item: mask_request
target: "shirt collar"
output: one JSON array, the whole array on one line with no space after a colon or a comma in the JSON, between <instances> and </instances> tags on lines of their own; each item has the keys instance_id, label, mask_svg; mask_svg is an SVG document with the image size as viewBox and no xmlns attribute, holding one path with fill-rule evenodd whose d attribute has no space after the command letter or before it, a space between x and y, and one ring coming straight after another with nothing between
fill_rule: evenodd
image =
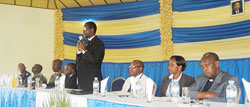
<instances>
[{"instance_id":1,"label":"shirt collar","mask_svg":"<svg viewBox=\"0 0 250 107\"><path fill-rule=\"evenodd\" d=\"M95 35L89 38L88 37L88 41L90 41L97 35Z\"/></svg>"},{"instance_id":2,"label":"shirt collar","mask_svg":"<svg viewBox=\"0 0 250 107\"><path fill-rule=\"evenodd\" d=\"M74 71L73 73L68 76L71 77L74 75Z\"/></svg>"},{"instance_id":3,"label":"shirt collar","mask_svg":"<svg viewBox=\"0 0 250 107\"><path fill-rule=\"evenodd\" d=\"M138 80L141 78L142 74L142 73L136 76L137 77L132 76L133 79Z\"/></svg>"},{"instance_id":4,"label":"shirt collar","mask_svg":"<svg viewBox=\"0 0 250 107\"><path fill-rule=\"evenodd\" d=\"M173 80L177 80L179 83L179 79L180 80L182 76L182 71L181 73L177 79L173 79L173 75L174 76L172 73L169 77L169 79Z\"/></svg>"}]
</instances>

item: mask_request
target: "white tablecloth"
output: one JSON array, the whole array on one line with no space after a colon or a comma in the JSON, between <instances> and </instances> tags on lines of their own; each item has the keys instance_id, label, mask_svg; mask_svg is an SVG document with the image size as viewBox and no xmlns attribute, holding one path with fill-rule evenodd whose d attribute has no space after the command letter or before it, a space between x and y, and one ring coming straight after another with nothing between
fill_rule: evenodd
<instances>
[{"instance_id":1,"label":"white tablecloth","mask_svg":"<svg viewBox=\"0 0 250 107\"><path fill-rule=\"evenodd\" d=\"M128 97L109 96L109 95L105 97L100 96L86 95L72 95L70 94L71 103L71 107L90 107L98 105L104 105L102 106L112 105L112 103L120 104L124 104L123 106L129 105L130 107L133 106L142 106L161 107L167 107L165 106L174 107L188 107L191 105L178 104L170 102L156 101L151 102L153 103L148 103L147 104L146 99L140 99L140 100ZM44 101L47 101L50 95L50 93L52 93L55 91L53 90L39 90L37 91L36 100L36 105L37 107L41 107L43 105ZM210 106L213 107L225 107L227 106L226 103L212 102L210 102ZM237 104L233 106L236 107L243 107L246 105L238 104ZM204 106L204 107L206 106L201 104L199 105L192 105L192 107L200 107ZM101 104L96 104L96 103L100 103ZM157 99L159 99L158 97Z\"/></svg>"}]
</instances>

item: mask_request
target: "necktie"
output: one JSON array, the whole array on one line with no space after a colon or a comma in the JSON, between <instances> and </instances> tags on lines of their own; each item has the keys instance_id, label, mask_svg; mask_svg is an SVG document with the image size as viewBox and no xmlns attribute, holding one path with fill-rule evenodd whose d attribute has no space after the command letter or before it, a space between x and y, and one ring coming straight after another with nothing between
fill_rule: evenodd
<instances>
[{"instance_id":1,"label":"necktie","mask_svg":"<svg viewBox=\"0 0 250 107\"><path fill-rule=\"evenodd\" d=\"M85 43L86 48L90 43L90 41L88 39Z\"/></svg>"}]
</instances>

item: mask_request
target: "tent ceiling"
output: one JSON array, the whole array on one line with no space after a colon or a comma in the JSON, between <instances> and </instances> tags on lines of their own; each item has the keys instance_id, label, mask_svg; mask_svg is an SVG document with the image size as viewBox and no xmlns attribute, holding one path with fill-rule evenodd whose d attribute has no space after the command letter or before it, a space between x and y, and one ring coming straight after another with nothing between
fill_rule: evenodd
<instances>
[{"instance_id":1,"label":"tent ceiling","mask_svg":"<svg viewBox=\"0 0 250 107\"><path fill-rule=\"evenodd\" d=\"M89 6L104 5L118 3L130 2L143 1L141 0L0 0L0 4L7 4L21 6L33 7L37 8L52 9L66 8L81 7Z\"/></svg>"}]
</instances>

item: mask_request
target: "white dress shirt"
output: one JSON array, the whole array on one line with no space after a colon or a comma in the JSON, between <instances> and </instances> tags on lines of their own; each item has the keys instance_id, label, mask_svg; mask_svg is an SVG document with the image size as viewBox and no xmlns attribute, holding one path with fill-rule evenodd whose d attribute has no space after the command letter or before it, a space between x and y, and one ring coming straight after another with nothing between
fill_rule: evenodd
<instances>
[{"instance_id":1,"label":"white dress shirt","mask_svg":"<svg viewBox=\"0 0 250 107\"><path fill-rule=\"evenodd\" d=\"M170 87L172 86L170 86L173 82L173 80L176 80L178 83L179 81L180 80L182 76L182 71L181 73L177 79L173 79L173 75L174 76L172 73L169 77L169 78L171 81L168 86L168 89L166 91L166 96L171 97Z\"/></svg>"}]
</instances>

